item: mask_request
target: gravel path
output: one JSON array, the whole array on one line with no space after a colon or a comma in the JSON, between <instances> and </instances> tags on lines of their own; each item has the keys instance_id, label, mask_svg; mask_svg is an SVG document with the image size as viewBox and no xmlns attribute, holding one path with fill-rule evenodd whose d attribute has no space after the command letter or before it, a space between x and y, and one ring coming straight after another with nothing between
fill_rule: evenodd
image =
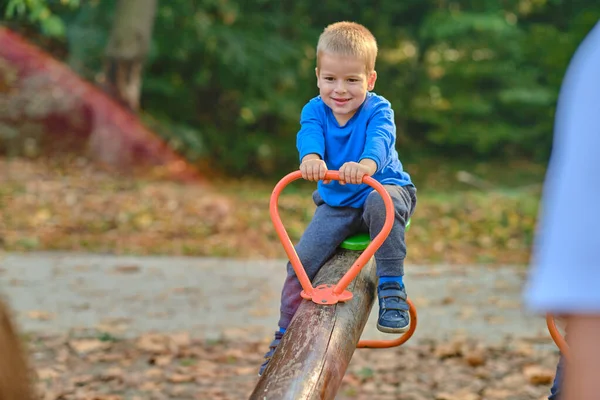
<instances>
[{"instance_id":1,"label":"gravel path","mask_svg":"<svg viewBox=\"0 0 600 400\"><path fill-rule=\"evenodd\" d=\"M61 333L71 329L86 328L105 330L123 337L134 337L147 331L166 332L188 331L193 337L206 339L243 337L249 340L261 340L270 335L278 319L278 299L284 277L284 260L250 261L223 259L156 257L129 257L60 253L29 253L25 254L6 254L0 258L0 290L8 299L16 313L21 328L30 332ZM431 338L441 340L461 334L491 344L497 343L508 335L520 338L547 336L543 318L526 314L521 308L521 294L526 272L525 267L513 266L497 267L475 266L428 266L408 265L405 280L409 294L419 312L419 325L415 338ZM375 327L376 304L362 337L385 338Z\"/></svg>"}]
</instances>

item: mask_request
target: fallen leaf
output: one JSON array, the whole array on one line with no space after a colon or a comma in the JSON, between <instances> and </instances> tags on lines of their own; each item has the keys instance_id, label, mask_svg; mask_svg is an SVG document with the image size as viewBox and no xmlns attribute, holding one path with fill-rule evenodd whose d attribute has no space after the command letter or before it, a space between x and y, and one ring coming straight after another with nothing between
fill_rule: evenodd
<instances>
[{"instance_id":1,"label":"fallen leaf","mask_svg":"<svg viewBox=\"0 0 600 400\"><path fill-rule=\"evenodd\" d=\"M167 338L163 335L152 333L148 333L150 334L145 334L139 337L137 341L136 346L139 350L152 353L164 353L168 352L168 342Z\"/></svg>"},{"instance_id":2,"label":"fallen leaf","mask_svg":"<svg viewBox=\"0 0 600 400\"><path fill-rule=\"evenodd\" d=\"M481 349L474 349L467 351L466 354L465 353L464 358L468 364L472 367L477 367L482 365L486 363L486 358L485 351Z\"/></svg>"},{"instance_id":3,"label":"fallen leaf","mask_svg":"<svg viewBox=\"0 0 600 400\"><path fill-rule=\"evenodd\" d=\"M69 345L77 354L82 355L102 350L109 348L111 344L108 342L104 342L97 339L78 339L69 341Z\"/></svg>"},{"instance_id":4,"label":"fallen leaf","mask_svg":"<svg viewBox=\"0 0 600 400\"><path fill-rule=\"evenodd\" d=\"M152 363L157 366L162 367L169 365L172 361L174 356L170 355L159 355L161 356L157 356L152 359Z\"/></svg>"},{"instance_id":5,"label":"fallen leaf","mask_svg":"<svg viewBox=\"0 0 600 400\"><path fill-rule=\"evenodd\" d=\"M168 338L170 339L171 343L179 348L187 347L190 346L191 342L191 338L189 333L187 332L179 332L177 333L172 333L168 334Z\"/></svg>"},{"instance_id":6,"label":"fallen leaf","mask_svg":"<svg viewBox=\"0 0 600 400\"><path fill-rule=\"evenodd\" d=\"M451 297L447 296L440 301L441 306L442 305L449 305L455 303L455 299Z\"/></svg>"},{"instance_id":7,"label":"fallen leaf","mask_svg":"<svg viewBox=\"0 0 600 400\"><path fill-rule=\"evenodd\" d=\"M551 384L553 380L555 375L555 371L547 368L542 367L538 365L529 365L523 368L523 372L527 379L531 384L538 385L546 385Z\"/></svg>"},{"instance_id":8,"label":"fallen leaf","mask_svg":"<svg viewBox=\"0 0 600 400\"><path fill-rule=\"evenodd\" d=\"M136 265L117 265L114 269L115 272L120 273L127 274L136 273L140 271L140 266Z\"/></svg>"},{"instance_id":9,"label":"fallen leaf","mask_svg":"<svg viewBox=\"0 0 600 400\"><path fill-rule=\"evenodd\" d=\"M194 376L190 374L179 374L175 373L168 376L167 379L169 382L176 383L185 383L194 381Z\"/></svg>"},{"instance_id":10,"label":"fallen leaf","mask_svg":"<svg viewBox=\"0 0 600 400\"><path fill-rule=\"evenodd\" d=\"M163 378L164 374L163 370L159 368L152 368L144 372L144 376L150 379L154 380L158 380Z\"/></svg>"},{"instance_id":11,"label":"fallen leaf","mask_svg":"<svg viewBox=\"0 0 600 400\"><path fill-rule=\"evenodd\" d=\"M454 393L442 392L435 395L435 400L479 400L480 398L478 394L471 392L467 390L460 390Z\"/></svg>"},{"instance_id":12,"label":"fallen leaf","mask_svg":"<svg viewBox=\"0 0 600 400\"><path fill-rule=\"evenodd\" d=\"M38 379L43 380L51 380L59 377L61 374L53 368L52 367L48 367L46 368L41 368L37 370L37 373Z\"/></svg>"},{"instance_id":13,"label":"fallen leaf","mask_svg":"<svg viewBox=\"0 0 600 400\"><path fill-rule=\"evenodd\" d=\"M451 357L459 356L462 352L462 343L458 341L454 341L452 342L439 344L435 349L434 355L441 359Z\"/></svg>"},{"instance_id":14,"label":"fallen leaf","mask_svg":"<svg viewBox=\"0 0 600 400\"><path fill-rule=\"evenodd\" d=\"M36 320L46 321L51 320L55 318L55 314L44 311L36 310L31 310L26 313L27 317L31 319Z\"/></svg>"}]
</instances>

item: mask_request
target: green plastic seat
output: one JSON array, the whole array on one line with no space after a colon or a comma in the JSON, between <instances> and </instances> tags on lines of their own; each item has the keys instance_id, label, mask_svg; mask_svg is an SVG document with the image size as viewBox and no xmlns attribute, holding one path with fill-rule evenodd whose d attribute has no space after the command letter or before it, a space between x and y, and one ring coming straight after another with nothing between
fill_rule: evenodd
<instances>
[{"instance_id":1,"label":"green plastic seat","mask_svg":"<svg viewBox=\"0 0 600 400\"><path fill-rule=\"evenodd\" d=\"M359 234L352 235L346 238L342 243L340 247L344 249L351 250L361 251L366 249L370 243L370 235L367 233L357 233Z\"/></svg>"},{"instance_id":2,"label":"green plastic seat","mask_svg":"<svg viewBox=\"0 0 600 400\"><path fill-rule=\"evenodd\" d=\"M341 248L349 250L361 251L366 249L371 242L369 233L357 233L359 234L352 235L348 237L344 240L340 246ZM408 219L406 226L405 231L408 231L412 220Z\"/></svg>"}]
</instances>

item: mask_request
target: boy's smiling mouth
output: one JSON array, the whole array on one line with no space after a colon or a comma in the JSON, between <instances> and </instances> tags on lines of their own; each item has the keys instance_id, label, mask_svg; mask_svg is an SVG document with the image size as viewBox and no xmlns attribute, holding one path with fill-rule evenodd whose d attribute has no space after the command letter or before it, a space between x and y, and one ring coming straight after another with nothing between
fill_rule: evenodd
<instances>
[{"instance_id":1,"label":"boy's smiling mouth","mask_svg":"<svg viewBox=\"0 0 600 400\"><path fill-rule=\"evenodd\" d=\"M345 104L351 100L351 99L347 98L349 99L332 98L332 99L336 104L341 105Z\"/></svg>"}]
</instances>

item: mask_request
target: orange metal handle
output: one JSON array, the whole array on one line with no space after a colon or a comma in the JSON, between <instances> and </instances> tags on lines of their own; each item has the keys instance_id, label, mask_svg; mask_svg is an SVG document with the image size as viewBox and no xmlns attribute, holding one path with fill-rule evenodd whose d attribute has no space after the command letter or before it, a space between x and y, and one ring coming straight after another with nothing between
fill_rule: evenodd
<instances>
[{"instance_id":1,"label":"orange metal handle","mask_svg":"<svg viewBox=\"0 0 600 400\"><path fill-rule=\"evenodd\" d=\"M556 325L555 320L553 315L547 313L546 317L546 321L548 329L553 340L559 349L562 355L568 358L569 356L569 347L566 341L559 331Z\"/></svg>"},{"instance_id":2,"label":"orange metal handle","mask_svg":"<svg viewBox=\"0 0 600 400\"><path fill-rule=\"evenodd\" d=\"M394 218L394 207L391 198L383 186L373 178L365 176L362 181L374 188L381 196L384 202L386 210L386 219L383 228L340 280L333 289L333 295L340 295L358 274L362 268L370 259L385 240L393 226ZM281 241L287 255L305 293L310 296L313 296L314 289L299 258L291 241L281 221L278 209L278 200L281 192L289 183L302 178L301 171L294 171L281 179L273 190L270 201L270 215L276 231ZM325 180L339 180L339 171L327 171L325 175Z\"/></svg>"},{"instance_id":3,"label":"orange metal handle","mask_svg":"<svg viewBox=\"0 0 600 400\"><path fill-rule=\"evenodd\" d=\"M410 299L406 299L409 306L409 312L411 320L409 330L404 333L403 335L396 339L392 340L359 340L357 347L360 348L387 348L399 346L403 344L409 340L413 335L416 329L417 325L417 314L416 309Z\"/></svg>"}]
</instances>

